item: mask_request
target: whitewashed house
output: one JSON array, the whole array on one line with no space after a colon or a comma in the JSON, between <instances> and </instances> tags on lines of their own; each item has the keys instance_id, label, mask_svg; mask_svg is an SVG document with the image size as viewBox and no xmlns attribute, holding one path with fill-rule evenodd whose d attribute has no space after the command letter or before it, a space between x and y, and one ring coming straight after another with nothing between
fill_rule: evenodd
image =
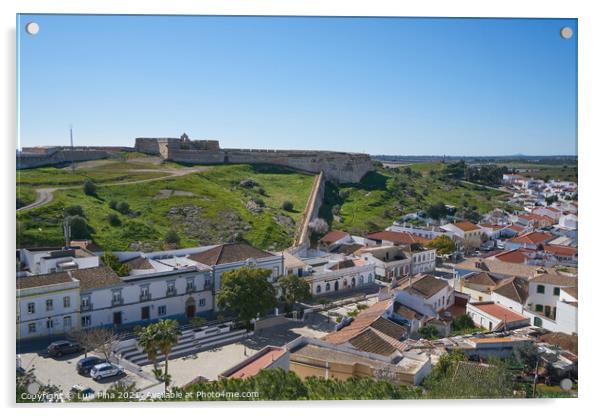
<instances>
[{"instance_id":1,"label":"whitewashed house","mask_svg":"<svg viewBox=\"0 0 602 416\"><path fill-rule=\"evenodd\" d=\"M19 250L19 256L20 268L28 274L46 274L68 270L95 267L99 266L99 257L87 250L77 247L72 247L62 248L32 248L28 249L24 248Z\"/></svg>"},{"instance_id":2,"label":"whitewashed house","mask_svg":"<svg viewBox=\"0 0 602 416\"><path fill-rule=\"evenodd\" d=\"M77 327L79 314L79 282L71 277L68 271L45 274L18 277L16 282L17 330L17 340L39 337L47 337L65 333Z\"/></svg>"}]
</instances>

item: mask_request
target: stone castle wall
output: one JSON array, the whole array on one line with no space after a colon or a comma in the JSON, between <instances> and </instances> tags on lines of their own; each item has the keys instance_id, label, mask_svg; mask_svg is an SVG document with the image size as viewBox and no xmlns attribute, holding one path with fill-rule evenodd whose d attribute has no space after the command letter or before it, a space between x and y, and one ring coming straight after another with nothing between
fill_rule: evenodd
<instances>
[{"instance_id":1,"label":"stone castle wall","mask_svg":"<svg viewBox=\"0 0 602 416\"><path fill-rule=\"evenodd\" d=\"M270 164L284 166L312 173L324 172L325 179L341 183L349 182L350 183L359 182L364 175L373 169L371 160L368 154L318 151L277 150L241 149L221 149L218 142L214 140L193 141L188 139L165 139L137 138L136 143L136 150L145 153L161 155L164 159L183 163L196 164L213 164L230 163L253 164Z\"/></svg>"},{"instance_id":2,"label":"stone castle wall","mask_svg":"<svg viewBox=\"0 0 602 416\"><path fill-rule=\"evenodd\" d=\"M51 152L45 152L41 151L33 152L26 152L24 151L18 154L16 164L17 169L24 169L66 163L73 161L84 161L102 159L109 157L109 152L105 150L97 150L81 149L82 148L73 150L67 149L55 149Z\"/></svg>"}]
</instances>

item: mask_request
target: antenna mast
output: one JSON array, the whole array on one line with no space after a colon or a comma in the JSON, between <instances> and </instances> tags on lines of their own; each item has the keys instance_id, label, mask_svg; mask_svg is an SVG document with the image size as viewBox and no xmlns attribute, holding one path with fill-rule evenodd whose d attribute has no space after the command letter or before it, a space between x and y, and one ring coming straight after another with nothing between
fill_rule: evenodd
<instances>
[{"instance_id":1,"label":"antenna mast","mask_svg":"<svg viewBox=\"0 0 602 416\"><path fill-rule=\"evenodd\" d=\"M73 133L72 129L72 125L70 125L70 138L71 156L71 163L72 173L74 173L75 167L74 152Z\"/></svg>"}]
</instances>

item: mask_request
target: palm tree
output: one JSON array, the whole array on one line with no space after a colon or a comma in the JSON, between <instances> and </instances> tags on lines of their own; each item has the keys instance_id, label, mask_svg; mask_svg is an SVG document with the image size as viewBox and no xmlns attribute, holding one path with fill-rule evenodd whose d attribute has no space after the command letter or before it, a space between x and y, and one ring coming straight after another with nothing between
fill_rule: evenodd
<instances>
[{"instance_id":1,"label":"palm tree","mask_svg":"<svg viewBox=\"0 0 602 416\"><path fill-rule=\"evenodd\" d=\"M178 322L174 320L162 320L154 324L148 325L153 328L151 329L155 334L156 345L159 350L165 357L164 378L166 389L170 381L168 371L168 367L169 355L176 344L177 344L179 335L178 326Z\"/></svg>"},{"instance_id":2,"label":"palm tree","mask_svg":"<svg viewBox=\"0 0 602 416\"><path fill-rule=\"evenodd\" d=\"M138 337L138 344L143 350L147 355L148 359L153 363L154 373L157 374L157 364L158 348L155 331L151 327L151 325L144 327L139 327L135 328L135 332Z\"/></svg>"}]
</instances>

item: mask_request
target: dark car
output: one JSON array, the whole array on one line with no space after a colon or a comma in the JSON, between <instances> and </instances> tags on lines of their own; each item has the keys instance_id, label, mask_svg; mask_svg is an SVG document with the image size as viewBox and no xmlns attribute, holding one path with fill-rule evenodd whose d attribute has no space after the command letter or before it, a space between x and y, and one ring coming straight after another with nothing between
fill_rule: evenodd
<instances>
[{"instance_id":1,"label":"dark car","mask_svg":"<svg viewBox=\"0 0 602 416\"><path fill-rule=\"evenodd\" d=\"M95 356L91 356L86 358L79 360L76 366L77 372L82 375L89 375L92 368L97 365L106 362L106 360Z\"/></svg>"},{"instance_id":2,"label":"dark car","mask_svg":"<svg viewBox=\"0 0 602 416\"><path fill-rule=\"evenodd\" d=\"M70 354L82 351L82 348L80 344L76 342L67 341L66 339L61 341L57 341L50 344L47 349L50 356L54 356L58 357L62 356L66 354Z\"/></svg>"}]
</instances>

